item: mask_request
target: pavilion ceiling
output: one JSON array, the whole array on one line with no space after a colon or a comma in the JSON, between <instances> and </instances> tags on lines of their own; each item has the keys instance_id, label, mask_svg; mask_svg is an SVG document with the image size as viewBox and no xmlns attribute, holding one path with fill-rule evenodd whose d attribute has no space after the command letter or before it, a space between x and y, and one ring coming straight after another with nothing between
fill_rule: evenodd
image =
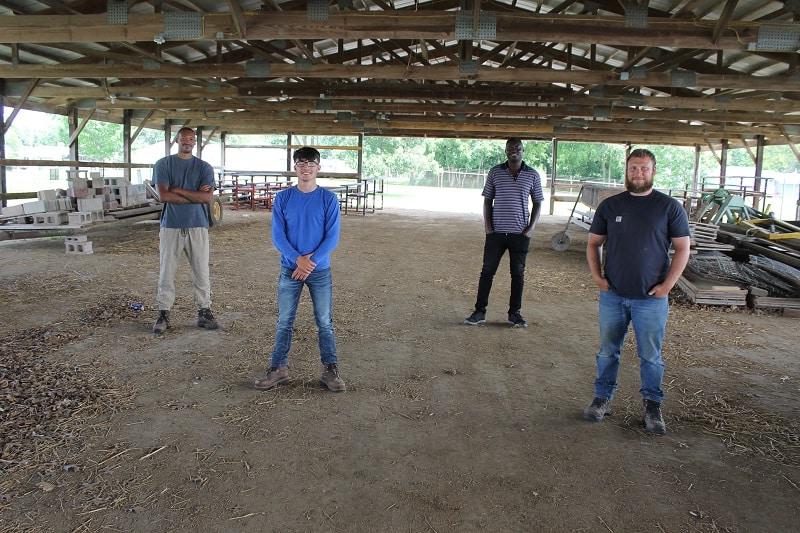
<instances>
[{"instance_id":1,"label":"pavilion ceiling","mask_svg":"<svg viewBox=\"0 0 800 533\"><path fill-rule=\"evenodd\" d=\"M0 76L3 80L6 105L66 114L73 110L96 119L121 122L127 109L134 125L161 128L165 122L201 126L217 133L273 133L496 137L518 135L526 138L716 146L725 138L732 146L753 145L760 134L768 145L800 141L800 0L655 0L643 3L606 0L576 1L398 0L226 1L177 0L142 2L110 0L0 1Z\"/></svg>"}]
</instances>

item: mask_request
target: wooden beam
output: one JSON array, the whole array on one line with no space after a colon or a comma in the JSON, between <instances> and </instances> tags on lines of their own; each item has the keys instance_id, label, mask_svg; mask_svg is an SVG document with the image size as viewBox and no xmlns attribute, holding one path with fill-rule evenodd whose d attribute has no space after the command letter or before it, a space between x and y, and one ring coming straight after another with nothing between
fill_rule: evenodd
<instances>
[{"instance_id":1,"label":"wooden beam","mask_svg":"<svg viewBox=\"0 0 800 533\"><path fill-rule=\"evenodd\" d=\"M38 84L40 80L38 79L33 79L23 95L18 101L14 109L7 119L4 124L4 128L6 131L10 128L13 123L14 119L23 106L27 101Z\"/></svg>"},{"instance_id":2,"label":"wooden beam","mask_svg":"<svg viewBox=\"0 0 800 533\"><path fill-rule=\"evenodd\" d=\"M532 35L540 42L573 42L620 45L743 50L756 41L760 22L736 21L728 23L714 43L712 39L716 21L697 19L692 24L663 17L648 17L648 28L627 28L624 16L537 14L516 11L494 13L497 21L496 41L530 41ZM327 21L309 21L304 11L290 11L242 14L242 22L247 31L247 38L253 40L296 39L407 39L454 40L456 12L426 10L421 12L379 11L331 13ZM148 42L164 30L164 14L131 14L127 25L107 24L106 15L24 15L0 18L0 29L5 43L106 42ZM201 14L202 35L198 35L197 40L229 40L242 38L229 13Z\"/></svg>"},{"instance_id":3,"label":"wooden beam","mask_svg":"<svg viewBox=\"0 0 800 533\"><path fill-rule=\"evenodd\" d=\"M202 149L204 150L210 142L215 135L219 132L221 128L219 127L215 127L206 137L206 138L202 144Z\"/></svg>"},{"instance_id":4,"label":"wooden beam","mask_svg":"<svg viewBox=\"0 0 800 533\"><path fill-rule=\"evenodd\" d=\"M626 100L644 107L661 108L680 108L691 110L752 111L784 113L796 112L800 103L790 100L718 99L714 97L689 97L612 95L604 98L584 96L552 95L551 89L535 88L478 86L454 88L440 85L354 84L326 87L315 81L287 84L260 84L251 88L222 87L217 91L178 83L175 79L168 87L154 87L150 85L108 85L108 91L102 87L68 87L38 86L31 95L38 98L106 98L110 95L120 98L130 97L141 98L171 98L190 99L207 98L217 100L224 98L235 98L248 99L284 95L292 99L307 98L317 100L321 92L334 90L337 100L352 99L361 100L374 98L389 99L396 98L422 100L468 100L517 102L558 103L580 105L625 105ZM104 108L107 104L98 101L98 108Z\"/></svg>"},{"instance_id":5,"label":"wooden beam","mask_svg":"<svg viewBox=\"0 0 800 533\"><path fill-rule=\"evenodd\" d=\"M94 162L67 160L39 160L17 159L0 159L0 166L7 167L11 167L15 166L20 167L28 166L41 167L49 167L53 166L60 167L77 167L118 168L151 168L153 164L140 164L132 163L128 164L122 163Z\"/></svg>"},{"instance_id":6,"label":"wooden beam","mask_svg":"<svg viewBox=\"0 0 800 533\"><path fill-rule=\"evenodd\" d=\"M727 0L722 12L713 30L712 39L712 43L716 44L718 41L723 31L730 21L739 0Z\"/></svg>"},{"instance_id":7,"label":"wooden beam","mask_svg":"<svg viewBox=\"0 0 800 533\"><path fill-rule=\"evenodd\" d=\"M284 64L270 64L270 78L357 78L391 80L430 80L434 81L463 80L517 83L560 83L584 85L667 87L681 86L674 84L670 72L649 72L640 78L621 80L620 74L604 70L589 71L524 68L501 68L479 67L476 74L463 74L457 65L410 66L404 65L370 65L366 66L318 64L301 69L294 65ZM15 79L38 78L125 78L148 79L187 78L247 78L246 65L163 65L154 69L131 65L22 65L16 66L0 65L0 77ZM798 82L790 75L767 76L696 74L693 88L720 88L780 91L798 91Z\"/></svg>"},{"instance_id":8,"label":"wooden beam","mask_svg":"<svg viewBox=\"0 0 800 533\"><path fill-rule=\"evenodd\" d=\"M740 135L740 139L742 143L744 148L746 149L751 159L755 164L756 162L756 156L749 145L744 135Z\"/></svg>"},{"instance_id":9,"label":"wooden beam","mask_svg":"<svg viewBox=\"0 0 800 533\"><path fill-rule=\"evenodd\" d=\"M706 143L709 148L710 151L714 158L721 164L721 159L716 152L712 144L707 139Z\"/></svg>"},{"instance_id":10,"label":"wooden beam","mask_svg":"<svg viewBox=\"0 0 800 533\"><path fill-rule=\"evenodd\" d=\"M238 1L239 0L227 0L230 10L230 14L239 36L242 40L247 38L247 24L243 14L242 9Z\"/></svg>"},{"instance_id":11,"label":"wooden beam","mask_svg":"<svg viewBox=\"0 0 800 533\"><path fill-rule=\"evenodd\" d=\"M154 110L150 110L146 116L140 122L138 127L134 133L131 137L130 141L131 145L132 145L148 121L154 114Z\"/></svg>"},{"instance_id":12,"label":"wooden beam","mask_svg":"<svg viewBox=\"0 0 800 533\"><path fill-rule=\"evenodd\" d=\"M68 147L74 144L82 130L93 116L96 111L96 108L93 108L89 113L72 133L68 141Z\"/></svg>"},{"instance_id":13,"label":"wooden beam","mask_svg":"<svg viewBox=\"0 0 800 533\"><path fill-rule=\"evenodd\" d=\"M781 126L779 128L787 141L790 148L794 154L797 160L800 161L800 152L791 138L787 132L786 129Z\"/></svg>"}]
</instances>

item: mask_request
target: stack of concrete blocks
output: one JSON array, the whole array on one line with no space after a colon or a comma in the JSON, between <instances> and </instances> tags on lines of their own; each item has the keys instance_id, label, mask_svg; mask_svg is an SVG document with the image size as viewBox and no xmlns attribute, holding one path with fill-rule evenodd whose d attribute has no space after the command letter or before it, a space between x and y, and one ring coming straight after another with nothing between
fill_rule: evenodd
<instances>
[{"instance_id":1,"label":"stack of concrete blocks","mask_svg":"<svg viewBox=\"0 0 800 533\"><path fill-rule=\"evenodd\" d=\"M92 241L88 241L87 235L82 235L78 236L69 236L65 237L66 255L87 255L93 253L92 245Z\"/></svg>"},{"instance_id":2,"label":"stack of concrete blocks","mask_svg":"<svg viewBox=\"0 0 800 533\"><path fill-rule=\"evenodd\" d=\"M68 212L72 207L70 199L59 196L59 191L54 189L50 190L42 190L37 192L37 201L23 204L23 209L26 215L32 215L34 225L59 225L67 223L68 219Z\"/></svg>"},{"instance_id":3,"label":"stack of concrete blocks","mask_svg":"<svg viewBox=\"0 0 800 533\"><path fill-rule=\"evenodd\" d=\"M90 197L77 199L78 213L89 217L93 222L103 221L104 217L104 196L92 196Z\"/></svg>"},{"instance_id":4,"label":"stack of concrete blocks","mask_svg":"<svg viewBox=\"0 0 800 533\"><path fill-rule=\"evenodd\" d=\"M133 185L124 177L108 177L104 179L104 185L110 188L111 194L110 206L115 202L118 207L123 208L131 207L147 203L146 190L144 184Z\"/></svg>"}]
</instances>

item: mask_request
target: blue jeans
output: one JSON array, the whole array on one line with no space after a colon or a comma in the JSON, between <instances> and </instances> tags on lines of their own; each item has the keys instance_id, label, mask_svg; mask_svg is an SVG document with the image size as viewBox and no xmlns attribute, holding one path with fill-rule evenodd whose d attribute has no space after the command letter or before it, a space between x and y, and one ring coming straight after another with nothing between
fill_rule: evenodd
<instances>
[{"instance_id":1,"label":"blue jeans","mask_svg":"<svg viewBox=\"0 0 800 533\"><path fill-rule=\"evenodd\" d=\"M279 313L276 330L275 346L271 358L271 367L281 367L287 365L297 308L304 284L308 286L312 301L316 323L318 328L319 346L322 364L337 363L335 336L333 326L332 303L332 277L330 269L312 271L305 281L291 279L293 269L282 267L278 282L278 289L277 293Z\"/></svg>"},{"instance_id":2,"label":"blue jeans","mask_svg":"<svg viewBox=\"0 0 800 533\"><path fill-rule=\"evenodd\" d=\"M667 297L628 298L624 298L611 291L601 291L599 302L599 318L601 345L596 358L597 364L597 378L595 382L595 397L611 399L617 388L617 379L620 361L620 354L630 323L632 323L636 338L637 350L640 362L641 393L644 399L661 402L664 396L661 388L664 370L664 365L661 354L669 307Z\"/></svg>"}]
</instances>

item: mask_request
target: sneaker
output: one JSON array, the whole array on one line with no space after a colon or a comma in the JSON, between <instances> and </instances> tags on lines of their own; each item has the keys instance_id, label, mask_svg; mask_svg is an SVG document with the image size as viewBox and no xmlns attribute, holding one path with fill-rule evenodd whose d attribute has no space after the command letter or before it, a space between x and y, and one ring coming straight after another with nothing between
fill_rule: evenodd
<instances>
[{"instance_id":1,"label":"sneaker","mask_svg":"<svg viewBox=\"0 0 800 533\"><path fill-rule=\"evenodd\" d=\"M170 311L164 310L160 310L158 318L153 327L152 330L153 333L159 335L164 333L170 327L169 318Z\"/></svg>"},{"instance_id":2,"label":"sneaker","mask_svg":"<svg viewBox=\"0 0 800 533\"><path fill-rule=\"evenodd\" d=\"M255 379L254 384L254 388L260 390L269 390L280 384L285 383L289 381L288 367L285 366L281 367L272 367L262 376Z\"/></svg>"},{"instance_id":3,"label":"sneaker","mask_svg":"<svg viewBox=\"0 0 800 533\"><path fill-rule=\"evenodd\" d=\"M324 369L320 378L321 384L333 392L338 392L345 391L346 387L344 382L339 375L337 364L334 363L325 365Z\"/></svg>"},{"instance_id":4,"label":"sneaker","mask_svg":"<svg viewBox=\"0 0 800 533\"><path fill-rule=\"evenodd\" d=\"M527 328L528 324L518 311L514 313L509 313L508 318L508 322L512 328Z\"/></svg>"},{"instance_id":5,"label":"sneaker","mask_svg":"<svg viewBox=\"0 0 800 533\"><path fill-rule=\"evenodd\" d=\"M486 321L485 316L485 312L475 310L469 317L464 319L464 324L471 325L477 325L484 324Z\"/></svg>"},{"instance_id":6,"label":"sneaker","mask_svg":"<svg viewBox=\"0 0 800 533\"><path fill-rule=\"evenodd\" d=\"M646 432L660 435L664 435L666 432L665 424L662 416L659 402L648 400L643 400L644 408L644 423Z\"/></svg>"},{"instance_id":7,"label":"sneaker","mask_svg":"<svg viewBox=\"0 0 800 533\"><path fill-rule=\"evenodd\" d=\"M203 308L198 311L197 327L212 330L218 329L219 325L217 321L211 312L210 308Z\"/></svg>"},{"instance_id":8,"label":"sneaker","mask_svg":"<svg viewBox=\"0 0 800 533\"><path fill-rule=\"evenodd\" d=\"M610 399L605 398L595 397L590 405L584 409L583 414L584 419L595 422L601 422L606 415L612 415Z\"/></svg>"}]
</instances>

